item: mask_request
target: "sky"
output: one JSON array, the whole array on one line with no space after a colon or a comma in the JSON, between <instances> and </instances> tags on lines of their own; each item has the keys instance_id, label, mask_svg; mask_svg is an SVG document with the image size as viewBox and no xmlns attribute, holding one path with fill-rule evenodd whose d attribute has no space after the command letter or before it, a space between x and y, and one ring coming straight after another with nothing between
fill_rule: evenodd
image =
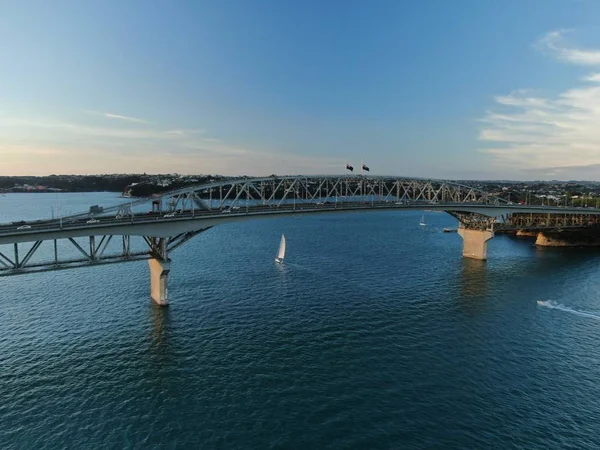
<instances>
[{"instance_id":1,"label":"sky","mask_svg":"<svg viewBox=\"0 0 600 450\"><path fill-rule=\"evenodd\" d=\"M457 179L600 179L600 0L506 0L501 2L473 0L197 0L100 0L0 0L0 175L90 174L105 173L161 173L246 175L343 173L346 161L358 168L362 160L375 174Z\"/></svg>"}]
</instances>

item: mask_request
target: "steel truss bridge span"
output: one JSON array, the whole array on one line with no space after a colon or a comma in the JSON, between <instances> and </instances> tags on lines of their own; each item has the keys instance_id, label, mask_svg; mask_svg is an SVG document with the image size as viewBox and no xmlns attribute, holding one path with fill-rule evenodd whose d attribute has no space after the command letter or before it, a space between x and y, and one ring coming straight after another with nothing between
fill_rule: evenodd
<instances>
[{"instance_id":1,"label":"steel truss bridge span","mask_svg":"<svg viewBox=\"0 0 600 450\"><path fill-rule=\"evenodd\" d=\"M429 208L439 205L501 205L501 200L475 188L449 182L392 177L306 176L279 177L229 180L172 191L159 196L136 199L108 208L97 214L85 212L52 220L0 224L0 245L5 243L34 241L47 235L58 238L89 236L92 230L98 234L152 236L170 237L179 232L203 228L200 222L205 219L212 224L227 221L231 218L267 216L301 213L333 212L347 210L382 208ZM196 223L181 223L190 219Z\"/></svg>"},{"instance_id":2,"label":"steel truss bridge span","mask_svg":"<svg viewBox=\"0 0 600 450\"><path fill-rule=\"evenodd\" d=\"M460 231L465 241L464 256L485 259L486 240L497 230L575 228L589 227L600 223L600 209L542 207L514 205L486 192L464 185L448 181L376 176L286 176L263 178L242 178L179 189L156 196L131 200L94 214L86 212L56 219L0 224L0 276L148 259L150 264L152 297L158 304L167 304L167 280L170 267L170 253L195 236L218 224L242 220L280 217L303 214L322 214L393 210L435 210L448 212L460 221Z\"/></svg>"}]
</instances>

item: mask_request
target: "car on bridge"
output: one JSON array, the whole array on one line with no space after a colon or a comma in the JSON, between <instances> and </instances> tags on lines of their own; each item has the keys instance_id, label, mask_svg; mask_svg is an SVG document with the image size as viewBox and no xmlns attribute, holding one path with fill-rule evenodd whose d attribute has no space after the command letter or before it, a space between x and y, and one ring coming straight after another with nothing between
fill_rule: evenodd
<instances>
[{"instance_id":1,"label":"car on bridge","mask_svg":"<svg viewBox=\"0 0 600 450\"><path fill-rule=\"evenodd\" d=\"M31 229L31 226L29 225L22 225L17 228L17 230L24 230Z\"/></svg>"},{"instance_id":2,"label":"car on bridge","mask_svg":"<svg viewBox=\"0 0 600 450\"><path fill-rule=\"evenodd\" d=\"M101 222L98 220L93 218L89 220L85 223L88 224L95 224Z\"/></svg>"}]
</instances>

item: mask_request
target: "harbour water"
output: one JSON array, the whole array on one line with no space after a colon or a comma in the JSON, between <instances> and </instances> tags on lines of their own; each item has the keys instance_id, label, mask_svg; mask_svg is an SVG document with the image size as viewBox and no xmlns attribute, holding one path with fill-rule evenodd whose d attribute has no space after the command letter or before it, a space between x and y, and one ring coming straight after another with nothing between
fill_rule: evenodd
<instances>
[{"instance_id":1,"label":"harbour water","mask_svg":"<svg viewBox=\"0 0 600 450\"><path fill-rule=\"evenodd\" d=\"M445 214L425 213L426 227L419 226L422 212L381 212L252 221L215 227L174 251L170 283L171 307L162 309L150 303L148 263L140 262L0 278L0 449L118 448L255 448L318 449L479 448L575 449L600 447L600 252L594 249L535 248L531 241L499 236L490 242L487 263L461 259L461 239L456 233L443 233L443 227L456 227L456 221ZM11 194L0 198L0 222L51 216L50 208L58 204L72 212L120 201L113 193L88 194ZM273 263L282 232L287 238L286 263Z\"/></svg>"}]
</instances>

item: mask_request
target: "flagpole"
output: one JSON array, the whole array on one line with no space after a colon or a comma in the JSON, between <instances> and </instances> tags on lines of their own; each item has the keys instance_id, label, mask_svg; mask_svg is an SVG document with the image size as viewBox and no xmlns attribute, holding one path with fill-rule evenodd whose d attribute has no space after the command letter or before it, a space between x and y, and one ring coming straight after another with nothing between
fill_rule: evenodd
<instances>
[{"instance_id":1,"label":"flagpole","mask_svg":"<svg viewBox=\"0 0 600 450\"><path fill-rule=\"evenodd\" d=\"M361 157L361 166L360 183L360 190L361 198L363 195L363 160Z\"/></svg>"}]
</instances>

